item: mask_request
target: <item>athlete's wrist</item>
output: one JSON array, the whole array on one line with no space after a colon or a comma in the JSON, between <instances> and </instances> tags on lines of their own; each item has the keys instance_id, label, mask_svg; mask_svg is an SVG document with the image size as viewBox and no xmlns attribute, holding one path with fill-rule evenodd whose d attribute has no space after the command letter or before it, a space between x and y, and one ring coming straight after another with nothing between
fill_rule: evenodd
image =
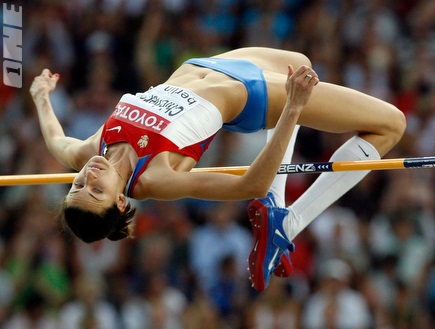
<instances>
[{"instance_id":1,"label":"athlete's wrist","mask_svg":"<svg viewBox=\"0 0 435 329\"><path fill-rule=\"evenodd\" d=\"M38 114L41 118L46 118L46 115L51 115L53 112L53 110L50 99L48 94L40 93L42 94L35 95L34 100Z\"/></svg>"},{"instance_id":2,"label":"athlete's wrist","mask_svg":"<svg viewBox=\"0 0 435 329\"><path fill-rule=\"evenodd\" d=\"M295 115L299 115L301 113L304 106L303 105L295 104L292 102L287 102L284 107L283 109L283 113L288 112L286 113L291 113Z\"/></svg>"},{"instance_id":3,"label":"athlete's wrist","mask_svg":"<svg viewBox=\"0 0 435 329\"><path fill-rule=\"evenodd\" d=\"M49 92L46 90L39 90L35 92L34 92L31 94L34 101L36 105L41 105L49 101Z\"/></svg>"}]
</instances>

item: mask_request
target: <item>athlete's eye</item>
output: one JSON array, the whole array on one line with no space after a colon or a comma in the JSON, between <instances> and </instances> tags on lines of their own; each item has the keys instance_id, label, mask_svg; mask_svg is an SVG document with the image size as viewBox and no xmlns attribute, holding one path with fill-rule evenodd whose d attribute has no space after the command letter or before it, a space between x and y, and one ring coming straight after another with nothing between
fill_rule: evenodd
<instances>
[{"instance_id":1,"label":"athlete's eye","mask_svg":"<svg viewBox=\"0 0 435 329\"><path fill-rule=\"evenodd\" d=\"M95 193L103 193L102 189L101 189L97 187L96 187L92 189Z\"/></svg>"},{"instance_id":2,"label":"athlete's eye","mask_svg":"<svg viewBox=\"0 0 435 329\"><path fill-rule=\"evenodd\" d=\"M74 183L74 187L78 189L80 189L84 187L84 185L80 183Z\"/></svg>"}]
</instances>

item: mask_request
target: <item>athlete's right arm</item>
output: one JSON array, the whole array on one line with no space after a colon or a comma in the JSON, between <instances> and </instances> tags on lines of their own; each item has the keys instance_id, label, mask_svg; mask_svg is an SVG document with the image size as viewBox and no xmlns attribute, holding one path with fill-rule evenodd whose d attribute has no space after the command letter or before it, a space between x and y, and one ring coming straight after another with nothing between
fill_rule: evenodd
<instances>
[{"instance_id":1,"label":"athlete's right arm","mask_svg":"<svg viewBox=\"0 0 435 329\"><path fill-rule=\"evenodd\" d=\"M144 189L138 192L140 198L152 198L162 200L173 200L187 197L210 200L244 200L266 196L280 166L301 112L308 101L314 87L319 82L316 72L304 64L295 71L289 65L286 86L287 99L273 135L245 173L241 176L217 173L178 172L157 162L157 157L152 160L147 169L141 176L141 185Z\"/></svg>"},{"instance_id":2,"label":"athlete's right arm","mask_svg":"<svg viewBox=\"0 0 435 329\"><path fill-rule=\"evenodd\" d=\"M51 73L48 69L44 69L41 75L36 77L31 85L30 92L36 106L41 130L43 136L48 149L55 158L66 167L71 168L76 170L80 170L89 158L98 152L99 137L101 133L102 127L97 133L86 140L85 141L66 136L62 127L54 113L49 97L49 94L55 89L59 76Z\"/></svg>"}]
</instances>

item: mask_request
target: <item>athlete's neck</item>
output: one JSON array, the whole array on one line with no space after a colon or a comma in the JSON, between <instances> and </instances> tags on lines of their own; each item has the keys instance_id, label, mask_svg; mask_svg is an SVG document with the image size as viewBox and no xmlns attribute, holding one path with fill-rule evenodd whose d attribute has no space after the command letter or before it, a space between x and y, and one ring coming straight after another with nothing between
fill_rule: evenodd
<instances>
[{"instance_id":1,"label":"athlete's neck","mask_svg":"<svg viewBox=\"0 0 435 329\"><path fill-rule=\"evenodd\" d=\"M109 146L108 147L104 155L104 156L114 167L120 177L127 183L127 182L133 171L138 159L136 153L132 147L127 143L117 143Z\"/></svg>"}]
</instances>

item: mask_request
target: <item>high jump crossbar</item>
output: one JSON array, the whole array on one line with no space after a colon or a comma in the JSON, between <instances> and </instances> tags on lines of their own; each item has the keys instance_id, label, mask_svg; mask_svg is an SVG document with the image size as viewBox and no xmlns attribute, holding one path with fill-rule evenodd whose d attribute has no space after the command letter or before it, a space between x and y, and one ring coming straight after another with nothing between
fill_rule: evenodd
<instances>
[{"instance_id":1,"label":"high jump crossbar","mask_svg":"<svg viewBox=\"0 0 435 329\"><path fill-rule=\"evenodd\" d=\"M420 168L435 168L435 156L427 157L401 158L391 159L352 161L318 162L291 164L281 164L277 174L315 173L348 171L371 170L411 169ZM4 175L0 176L0 186L29 185L58 184L70 184L78 173L58 173L56 174L37 174L15 175ZM243 175L249 168L249 166L233 166L231 167L219 167L197 168L192 169L192 172L203 172L224 173L238 175Z\"/></svg>"}]
</instances>

